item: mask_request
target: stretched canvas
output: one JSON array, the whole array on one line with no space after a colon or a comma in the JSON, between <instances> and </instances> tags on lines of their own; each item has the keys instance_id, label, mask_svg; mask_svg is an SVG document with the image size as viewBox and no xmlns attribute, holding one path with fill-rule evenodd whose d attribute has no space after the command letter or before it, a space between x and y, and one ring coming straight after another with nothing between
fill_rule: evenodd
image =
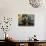
<instances>
[{"instance_id":1,"label":"stretched canvas","mask_svg":"<svg viewBox=\"0 0 46 46\"><path fill-rule=\"evenodd\" d=\"M21 26L34 26L34 15L32 14L18 14L18 25Z\"/></svg>"}]
</instances>

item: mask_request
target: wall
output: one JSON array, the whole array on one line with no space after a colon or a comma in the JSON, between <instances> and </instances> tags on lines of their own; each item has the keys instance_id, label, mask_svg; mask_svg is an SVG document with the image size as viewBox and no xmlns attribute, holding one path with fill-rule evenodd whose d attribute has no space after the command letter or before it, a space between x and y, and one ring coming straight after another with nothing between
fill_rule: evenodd
<instances>
[{"instance_id":1,"label":"wall","mask_svg":"<svg viewBox=\"0 0 46 46\"><path fill-rule=\"evenodd\" d=\"M7 32L10 34L10 37L14 37L14 39L16 39L16 40L26 40L29 39L29 37L31 37L35 34L37 35L37 39L39 39L39 40L44 40L45 39L45 35L46 33L45 33L45 28L44 27L45 27L45 21L44 21L45 20L45 15L46 15L45 11L46 12L46 9L45 6L39 8L34 8L30 6L29 1L28 0L0 0L0 19L1 19L1 17L6 16L6 17L12 17L13 19L12 25L10 31ZM30 27L20 27L18 26L18 14L22 14L22 13L25 13L26 14L27 13L27 14L34 14L35 15L35 26L30 26ZM2 35L2 33L4 34L2 31L0 31L0 35ZM4 39L4 37L0 36L0 39ZM13 35L11 36L11 35ZM45 34L44 33L45 33Z\"/></svg>"}]
</instances>

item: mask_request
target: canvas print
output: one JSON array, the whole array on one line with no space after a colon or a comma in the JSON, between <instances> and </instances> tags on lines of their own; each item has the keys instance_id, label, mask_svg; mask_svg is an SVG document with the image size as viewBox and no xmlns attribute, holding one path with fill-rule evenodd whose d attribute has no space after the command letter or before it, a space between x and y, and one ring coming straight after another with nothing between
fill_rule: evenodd
<instances>
[{"instance_id":1,"label":"canvas print","mask_svg":"<svg viewBox=\"0 0 46 46\"><path fill-rule=\"evenodd\" d=\"M21 26L34 26L34 15L32 14L18 14L18 25Z\"/></svg>"}]
</instances>

